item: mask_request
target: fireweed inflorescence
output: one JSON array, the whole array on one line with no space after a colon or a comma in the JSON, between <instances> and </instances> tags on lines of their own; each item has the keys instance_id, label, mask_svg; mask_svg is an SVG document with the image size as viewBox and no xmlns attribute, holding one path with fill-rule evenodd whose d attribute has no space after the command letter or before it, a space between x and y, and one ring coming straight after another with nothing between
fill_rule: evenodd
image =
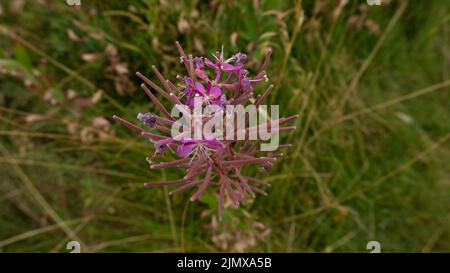
<instances>
[{"instance_id":1,"label":"fireweed inflorescence","mask_svg":"<svg viewBox=\"0 0 450 273\"><path fill-rule=\"evenodd\" d=\"M187 71L187 76L177 76L179 83L175 85L161 74L156 67L152 66L154 72L161 83L162 88L137 71L136 75L146 83L141 86L161 113L161 115L150 113L138 114L136 118L152 131L148 131L117 116L112 117L125 126L146 137L154 144L155 151L153 156L147 158L151 168L155 169L171 167L186 169L186 175L182 178L174 181L146 182L145 186L180 186L169 194L181 192L191 188L195 189L191 197L191 201L199 199L208 187L218 187L218 213L221 220L224 200L228 197L236 207L242 202L254 197L256 192L265 196L268 194L260 188L270 186L267 182L241 173L243 167L247 165L260 165L259 171L270 172L273 164L282 154L267 154L261 157L266 151L257 147L261 142L260 138L254 141L234 139L230 140L203 135L199 138L180 137L172 137L170 127L176 123L175 119L147 86L148 85L175 106L190 109L195 108L194 101L201 97L202 107L212 105L226 112L226 106L235 105L253 105L258 108L267 97L274 85L268 86L263 93L255 98L253 92L258 84L267 82L268 78L265 71L269 63L271 51L266 52L257 73L253 78L249 78L249 73L244 66L247 58L246 54L238 53L225 60L222 50L213 54L213 58L187 56L177 41L176 46L180 55L180 59ZM296 126L277 127L294 119L298 116L294 115L289 117L266 121L265 127L269 129L274 128L280 132L293 130ZM167 150L175 153L180 159L167 162L157 161ZM248 117L245 117L245 128L247 136L254 127L250 126ZM277 148L289 148L291 144L281 144ZM226 131L226 123L222 128L215 129ZM209 118L202 118L201 122L206 123Z\"/></svg>"}]
</instances>

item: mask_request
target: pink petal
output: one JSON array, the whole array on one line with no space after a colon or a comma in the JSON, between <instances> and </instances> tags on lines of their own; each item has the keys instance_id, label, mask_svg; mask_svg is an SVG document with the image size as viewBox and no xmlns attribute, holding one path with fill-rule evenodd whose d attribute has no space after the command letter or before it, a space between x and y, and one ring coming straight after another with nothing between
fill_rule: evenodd
<instances>
[{"instance_id":1,"label":"pink petal","mask_svg":"<svg viewBox=\"0 0 450 273\"><path fill-rule=\"evenodd\" d=\"M192 97L193 98L189 98L187 101L187 105L192 108L193 106L194 108L194 98Z\"/></svg>"},{"instance_id":2,"label":"pink petal","mask_svg":"<svg viewBox=\"0 0 450 273\"><path fill-rule=\"evenodd\" d=\"M195 84L196 90L204 94L206 90L204 86L199 82L196 82Z\"/></svg>"},{"instance_id":3,"label":"pink petal","mask_svg":"<svg viewBox=\"0 0 450 273\"><path fill-rule=\"evenodd\" d=\"M185 90L185 94L188 96L193 92L192 88L188 86Z\"/></svg>"},{"instance_id":4,"label":"pink petal","mask_svg":"<svg viewBox=\"0 0 450 273\"><path fill-rule=\"evenodd\" d=\"M208 77L206 73L203 69L195 69L195 72L198 77L206 81L208 80Z\"/></svg>"},{"instance_id":5,"label":"pink petal","mask_svg":"<svg viewBox=\"0 0 450 273\"><path fill-rule=\"evenodd\" d=\"M197 143L184 144L183 142L177 149L177 155L180 157L185 157L190 153L191 153L193 149L196 144Z\"/></svg>"},{"instance_id":6,"label":"pink petal","mask_svg":"<svg viewBox=\"0 0 450 273\"><path fill-rule=\"evenodd\" d=\"M237 71L241 69L243 67L241 66L235 66L230 64L224 63L223 62L221 69L222 67L222 70L230 72L231 71Z\"/></svg>"},{"instance_id":7,"label":"pink petal","mask_svg":"<svg viewBox=\"0 0 450 273\"><path fill-rule=\"evenodd\" d=\"M221 89L219 87L215 86L211 88L209 93L209 97L213 98L217 98L221 96L222 94Z\"/></svg>"},{"instance_id":8,"label":"pink petal","mask_svg":"<svg viewBox=\"0 0 450 273\"><path fill-rule=\"evenodd\" d=\"M209 139L203 141L208 147L218 150L223 150L223 145L218 141L214 139L211 139L207 140Z\"/></svg>"},{"instance_id":9,"label":"pink petal","mask_svg":"<svg viewBox=\"0 0 450 273\"><path fill-rule=\"evenodd\" d=\"M206 66L210 67L211 68L216 69L218 68L216 64L215 64L211 61L209 59L205 58L204 62Z\"/></svg>"}]
</instances>

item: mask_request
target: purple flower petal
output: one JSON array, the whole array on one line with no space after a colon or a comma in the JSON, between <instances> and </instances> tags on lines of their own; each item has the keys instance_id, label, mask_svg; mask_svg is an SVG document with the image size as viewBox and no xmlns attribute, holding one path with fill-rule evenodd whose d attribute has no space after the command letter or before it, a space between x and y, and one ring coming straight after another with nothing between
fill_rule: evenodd
<instances>
[{"instance_id":1,"label":"purple flower petal","mask_svg":"<svg viewBox=\"0 0 450 273\"><path fill-rule=\"evenodd\" d=\"M204 86L199 82L196 82L195 85L196 90L200 92L201 94L205 94L206 90Z\"/></svg>"},{"instance_id":2,"label":"purple flower petal","mask_svg":"<svg viewBox=\"0 0 450 273\"><path fill-rule=\"evenodd\" d=\"M206 66L207 66L214 69L218 69L218 66L211 61L207 58L205 58L204 62Z\"/></svg>"},{"instance_id":3,"label":"purple flower petal","mask_svg":"<svg viewBox=\"0 0 450 273\"><path fill-rule=\"evenodd\" d=\"M193 84L193 82L191 78L186 76L185 75L184 80L185 84L188 86L192 86Z\"/></svg>"},{"instance_id":4,"label":"purple flower petal","mask_svg":"<svg viewBox=\"0 0 450 273\"><path fill-rule=\"evenodd\" d=\"M223 147L222 143L214 138L207 137L206 139L202 141L204 144L213 149L219 150L223 150Z\"/></svg>"},{"instance_id":5,"label":"purple flower petal","mask_svg":"<svg viewBox=\"0 0 450 273\"><path fill-rule=\"evenodd\" d=\"M222 92L220 88L216 86L215 86L211 88L208 93L208 96L213 99L220 98L218 97L222 96Z\"/></svg>"},{"instance_id":6,"label":"purple flower petal","mask_svg":"<svg viewBox=\"0 0 450 273\"><path fill-rule=\"evenodd\" d=\"M194 97L192 97L188 99L187 104L189 107L193 108L194 106Z\"/></svg>"},{"instance_id":7,"label":"purple flower petal","mask_svg":"<svg viewBox=\"0 0 450 273\"><path fill-rule=\"evenodd\" d=\"M188 96L193 93L193 89L192 88L188 86L185 90L184 92L186 96L187 95Z\"/></svg>"},{"instance_id":8,"label":"purple flower petal","mask_svg":"<svg viewBox=\"0 0 450 273\"><path fill-rule=\"evenodd\" d=\"M195 68L195 72L198 77L206 81L208 81L209 80L207 75L205 71L202 69L197 68L196 70Z\"/></svg>"},{"instance_id":9,"label":"purple flower petal","mask_svg":"<svg viewBox=\"0 0 450 273\"><path fill-rule=\"evenodd\" d=\"M197 69L203 69L204 67L204 63L202 58L200 57L195 57L193 60L194 67Z\"/></svg>"},{"instance_id":10,"label":"purple flower petal","mask_svg":"<svg viewBox=\"0 0 450 273\"><path fill-rule=\"evenodd\" d=\"M237 71L241 70L242 68L243 67L239 65L237 66L226 63L224 63L221 65L221 69L228 72Z\"/></svg>"},{"instance_id":11,"label":"purple flower petal","mask_svg":"<svg viewBox=\"0 0 450 273\"><path fill-rule=\"evenodd\" d=\"M195 142L190 142L188 143L182 143L177 149L177 155L180 157L185 157L191 153L196 144Z\"/></svg>"},{"instance_id":12,"label":"purple flower petal","mask_svg":"<svg viewBox=\"0 0 450 273\"><path fill-rule=\"evenodd\" d=\"M239 64L240 65L247 61L247 55L239 52L237 53L233 56L233 57L235 61L235 64Z\"/></svg>"},{"instance_id":13,"label":"purple flower petal","mask_svg":"<svg viewBox=\"0 0 450 273\"><path fill-rule=\"evenodd\" d=\"M154 144L154 146L156 150L156 154L161 154L168 149L170 144L171 144L172 140L173 139L161 139L163 140L156 141Z\"/></svg>"},{"instance_id":14,"label":"purple flower petal","mask_svg":"<svg viewBox=\"0 0 450 273\"><path fill-rule=\"evenodd\" d=\"M151 128L155 128L156 124L156 119L152 113L147 113L143 114L139 113L137 116L137 119L144 123L146 125Z\"/></svg>"}]
</instances>

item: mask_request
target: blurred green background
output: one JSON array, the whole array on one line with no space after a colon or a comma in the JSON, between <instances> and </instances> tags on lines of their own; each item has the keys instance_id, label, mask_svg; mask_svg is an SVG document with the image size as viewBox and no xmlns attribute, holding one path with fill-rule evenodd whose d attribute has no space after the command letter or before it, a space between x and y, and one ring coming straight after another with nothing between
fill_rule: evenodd
<instances>
[{"instance_id":1,"label":"blurred green background","mask_svg":"<svg viewBox=\"0 0 450 273\"><path fill-rule=\"evenodd\" d=\"M222 251L283 252L365 252L368 240L380 241L382 252L434 252L450 250L450 11L450 1L381 1L381 5L368 5L366 1L339 0L295 1L258 0L250 1L182 1L160 0L107 1L83 0L76 6L77 1L23 0L1 0L0 5L0 252L66 252L67 241L79 240L83 252L199 252ZM300 114L295 131L283 135L282 142L295 144L267 175L250 168L246 172L272 183L268 198L259 196L252 202L238 209L228 208L226 221L219 223L214 220L216 202L213 192L198 202L189 202L189 192L168 197L168 188L144 188L142 182L173 179L184 175L180 170L150 170L144 158L153 153L153 145L112 121L112 115L117 114L134 121L137 113L155 109L141 90L135 72L139 71L155 80L150 65L156 65L170 80L184 72L174 45L176 39L193 55L209 55L223 46L227 55L240 51L249 54L248 68L254 72L265 50L273 48L272 61L267 73L275 87L269 101L279 104L282 116Z\"/></svg>"}]
</instances>

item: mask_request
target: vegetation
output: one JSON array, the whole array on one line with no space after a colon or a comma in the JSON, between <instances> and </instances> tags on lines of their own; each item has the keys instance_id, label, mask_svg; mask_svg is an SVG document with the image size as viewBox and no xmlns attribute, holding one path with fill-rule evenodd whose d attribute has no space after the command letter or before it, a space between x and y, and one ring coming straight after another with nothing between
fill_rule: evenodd
<instances>
[{"instance_id":1,"label":"vegetation","mask_svg":"<svg viewBox=\"0 0 450 273\"><path fill-rule=\"evenodd\" d=\"M64 1L39 0L34 1L4 0L0 6L0 252L66 252L67 241L78 240L83 251L180 252L238 251L279 252L367 252L366 243L372 240L380 241L382 252L448 251L450 247L450 28L450 3L446 1L382 1L380 6L370 6L364 1L287 1L265 0L243 1L199 1L145 0L115 1L81 0L81 6L70 6ZM273 48L272 60L267 73L275 87L268 100L280 106L280 116L301 115L295 122L298 129L282 135L282 142L295 144L269 174L259 173L256 167L246 169L246 173L272 183L268 197L259 196L241 209L228 208L223 222L214 221L216 197L206 195L198 202L191 203L187 192L168 197L169 188L145 188L143 182L175 179L183 175L181 170L150 170L145 158L153 153L153 145L111 120L114 113L133 121L138 113L155 109L139 86L136 70L155 80L150 66L155 65L171 80L184 70L174 44L178 39L188 53L208 55L224 46L227 56L238 51L248 54L250 67L255 71L266 49Z\"/></svg>"}]
</instances>

